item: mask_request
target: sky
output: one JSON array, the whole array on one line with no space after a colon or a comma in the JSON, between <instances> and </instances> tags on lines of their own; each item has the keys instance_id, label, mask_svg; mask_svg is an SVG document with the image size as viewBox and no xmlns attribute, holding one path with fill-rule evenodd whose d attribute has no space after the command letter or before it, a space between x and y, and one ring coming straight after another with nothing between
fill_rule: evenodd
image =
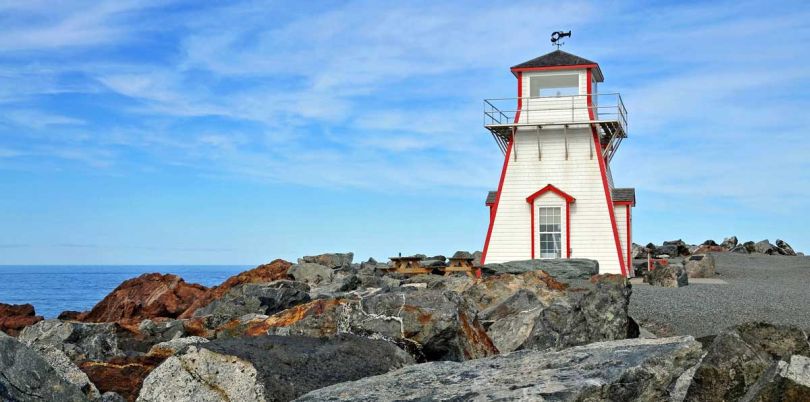
<instances>
[{"instance_id":1,"label":"sky","mask_svg":"<svg viewBox=\"0 0 810 402\"><path fill-rule=\"evenodd\" d=\"M573 30L563 49L599 63L606 78L599 91L621 93L628 110L629 134L611 163L616 186L637 188L633 235L637 244L681 238L692 244L736 234L742 240L783 239L799 250L810 251L810 21L810 2L772 1L750 2L411 1L223 2L117 0L57 2L0 2L0 264L253 264L331 251L354 251L357 260L415 253L448 255L457 250L481 250L487 228L486 191L496 189L504 157L483 126L483 98L516 97L515 79L508 67L554 50L548 39L553 30Z\"/></svg>"}]
</instances>

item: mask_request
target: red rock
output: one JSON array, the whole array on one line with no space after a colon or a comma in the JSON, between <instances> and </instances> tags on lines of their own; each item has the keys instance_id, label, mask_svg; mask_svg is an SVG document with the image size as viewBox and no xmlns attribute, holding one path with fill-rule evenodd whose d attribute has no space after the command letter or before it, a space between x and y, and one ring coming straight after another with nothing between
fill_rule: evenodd
<instances>
[{"instance_id":1,"label":"red rock","mask_svg":"<svg viewBox=\"0 0 810 402\"><path fill-rule=\"evenodd\" d=\"M282 279L288 279L287 273L292 264L284 260L277 259L268 264L264 264L252 269L231 277L221 284L208 290L206 294L196 299L193 303L179 318L191 318L196 310L207 305L212 301L220 298L232 288L238 285L249 283L264 283L271 282Z\"/></svg>"},{"instance_id":2,"label":"red rock","mask_svg":"<svg viewBox=\"0 0 810 402\"><path fill-rule=\"evenodd\" d=\"M12 336L18 335L21 330L27 326L32 325L43 320L43 316L36 316L34 307L30 304L14 305L0 303L0 330Z\"/></svg>"},{"instance_id":3,"label":"red rock","mask_svg":"<svg viewBox=\"0 0 810 402\"><path fill-rule=\"evenodd\" d=\"M75 319L86 322L108 322L129 321L133 322L161 317L170 318L176 318L190 307L194 301L204 296L209 291L206 287L196 284L189 284L177 275L152 273L142 275L124 282L108 295L90 311L80 315Z\"/></svg>"},{"instance_id":4,"label":"red rock","mask_svg":"<svg viewBox=\"0 0 810 402\"><path fill-rule=\"evenodd\" d=\"M702 245L691 253L694 255L695 254L704 254L712 252L728 252L729 250L721 246L717 245Z\"/></svg>"},{"instance_id":5,"label":"red rock","mask_svg":"<svg viewBox=\"0 0 810 402\"><path fill-rule=\"evenodd\" d=\"M133 402L135 401L141 388L143 381L151 371L163 362L169 356L159 355L149 355L145 356L115 358L108 361L87 361L80 363L79 368L86 373L91 381L101 393L112 391L118 393L128 401Z\"/></svg>"}]
</instances>

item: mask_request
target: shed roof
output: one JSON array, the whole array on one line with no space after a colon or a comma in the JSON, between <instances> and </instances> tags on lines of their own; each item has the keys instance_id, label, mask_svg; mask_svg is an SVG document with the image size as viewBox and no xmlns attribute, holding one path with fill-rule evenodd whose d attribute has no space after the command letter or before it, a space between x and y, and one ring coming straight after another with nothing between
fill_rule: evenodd
<instances>
[{"instance_id":1,"label":"shed roof","mask_svg":"<svg viewBox=\"0 0 810 402\"><path fill-rule=\"evenodd\" d=\"M494 204L496 200L497 195L497 191L489 191L486 198L485 204L488 205Z\"/></svg>"},{"instance_id":2,"label":"shed roof","mask_svg":"<svg viewBox=\"0 0 810 402\"><path fill-rule=\"evenodd\" d=\"M580 66L590 66L594 68L594 78L599 82L603 82L603 75L597 63L561 50L557 50L516 65L510 68L513 72L518 70L553 67Z\"/></svg>"},{"instance_id":3,"label":"shed roof","mask_svg":"<svg viewBox=\"0 0 810 402\"><path fill-rule=\"evenodd\" d=\"M612 191L612 198L614 202L630 202L635 205L635 188L614 188Z\"/></svg>"}]
</instances>

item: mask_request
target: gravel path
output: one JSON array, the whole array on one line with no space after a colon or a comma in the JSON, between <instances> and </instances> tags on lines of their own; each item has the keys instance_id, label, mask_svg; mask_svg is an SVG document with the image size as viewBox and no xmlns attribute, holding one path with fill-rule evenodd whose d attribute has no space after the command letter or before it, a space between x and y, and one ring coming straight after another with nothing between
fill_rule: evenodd
<instances>
[{"instance_id":1,"label":"gravel path","mask_svg":"<svg viewBox=\"0 0 810 402\"><path fill-rule=\"evenodd\" d=\"M665 288L646 285L634 285L629 310L630 315L644 327L660 334L692 335L698 337L716 334L723 328L751 321L763 321L800 327L810 331L810 257L793 257L721 253L715 255L718 277L728 284L694 284L681 288Z\"/></svg>"}]
</instances>

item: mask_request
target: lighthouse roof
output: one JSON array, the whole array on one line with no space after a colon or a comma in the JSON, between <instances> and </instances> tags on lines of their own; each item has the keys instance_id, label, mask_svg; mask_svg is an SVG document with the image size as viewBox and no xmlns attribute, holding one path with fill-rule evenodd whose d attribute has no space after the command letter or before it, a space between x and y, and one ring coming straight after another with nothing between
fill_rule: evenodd
<instances>
[{"instance_id":1,"label":"lighthouse roof","mask_svg":"<svg viewBox=\"0 0 810 402\"><path fill-rule=\"evenodd\" d=\"M557 50L516 65L510 68L514 72L532 69L557 69L566 67L579 68L593 68L594 74L594 78L599 82L603 82L603 76L598 64L589 60L561 50Z\"/></svg>"},{"instance_id":2,"label":"lighthouse roof","mask_svg":"<svg viewBox=\"0 0 810 402\"><path fill-rule=\"evenodd\" d=\"M629 202L635 205L635 188L613 188L612 191L612 198L614 202Z\"/></svg>"}]
</instances>

